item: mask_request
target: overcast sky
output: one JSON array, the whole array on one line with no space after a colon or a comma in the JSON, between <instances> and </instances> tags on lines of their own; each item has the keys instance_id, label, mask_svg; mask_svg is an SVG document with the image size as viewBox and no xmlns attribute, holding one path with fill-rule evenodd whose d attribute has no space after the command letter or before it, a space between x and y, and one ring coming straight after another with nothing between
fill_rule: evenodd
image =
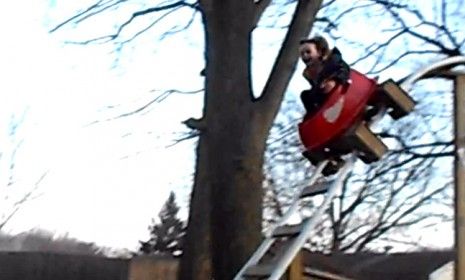
<instances>
[{"instance_id":1,"label":"overcast sky","mask_svg":"<svg viewBox=\"0 0 465 280\"><path fill-rule=\"evenodd\" d=\"M152 90L175 88L193 90L201 88L200 77L189 80L185 70L170 65L180 65L189 53L188 49L178 56L166 56L166 50L175 47L175 42L168 40L156 50L143 50L119 59L121 67L113 67L116 56L111 54L112 46L83 47L79 46L63 46L63 36L52 36L48 32L52 15L70 15L72 8L45 1L22 1L9 3L8 9L2 9L0 19L3 38L0 50L1 95L0 110L1 145L5 156L1 160L2 183L6 182L8 152L21 140L22 144L17 153L14 173L16 190L25 190L31 187L43 173L48 172L38 189L41 196L24 206L6 229L12 233L38 227L44 228L108 246L134 248L138 239L148 238L147 227L172 189L180 192L179 203L186 205L192 172L193 140L170 147L184 129L180 123L191 116L199 117L201 95L171 96L140 114L117 119L113 118L140 108L160 94ZM17 120L24 114L24 120L18 129L14 140L8 137L8 128L12 114ZM198 55L189 57L189 64L200 72L202 65ZM57 14L51 12L63 9Z\"/></svg>"}]
</instances>

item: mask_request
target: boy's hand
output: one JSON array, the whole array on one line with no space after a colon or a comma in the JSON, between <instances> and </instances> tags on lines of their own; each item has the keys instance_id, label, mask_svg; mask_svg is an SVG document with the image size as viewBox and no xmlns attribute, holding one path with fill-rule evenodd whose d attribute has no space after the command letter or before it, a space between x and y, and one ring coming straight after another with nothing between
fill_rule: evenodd
<instances>
[{"instance_id":1,"label":"boy's hand","mask_svg":"<svg viewBox=\"0 0 465 280\"><path fill-rule=\"evenodd\" d=\"M337 84L335 80L331 79L330 79L323 81L320 86L320 90L321 88L323 92L327 94L327 93L331 92L331 90L335 88Z\"/></svg>"}]
</instances>

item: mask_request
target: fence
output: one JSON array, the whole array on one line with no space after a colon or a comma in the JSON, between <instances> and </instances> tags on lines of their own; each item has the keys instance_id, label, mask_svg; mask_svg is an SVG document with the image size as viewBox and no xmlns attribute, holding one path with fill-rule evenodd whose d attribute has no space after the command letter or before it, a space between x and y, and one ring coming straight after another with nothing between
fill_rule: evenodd
<instances>
[{"instance_id":1,"label":"fence","mask_svg":"<svg viewBox=\"0 0 465 280\"><path fill-rule=\"evenodd\" d=\"M0 280L128 280L128 274L129 260L121 259L114 259L92 256L71 255L51 253L35 252L0 252Z\"/></svg>"}]
</instances>

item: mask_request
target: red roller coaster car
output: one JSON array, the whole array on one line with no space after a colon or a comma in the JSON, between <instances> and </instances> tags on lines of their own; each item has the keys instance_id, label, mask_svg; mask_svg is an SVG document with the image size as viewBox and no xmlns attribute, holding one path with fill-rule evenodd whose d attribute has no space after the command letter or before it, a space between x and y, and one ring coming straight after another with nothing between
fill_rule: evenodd
<instances>
[{"instance_id":1,"label":"red roller coaster car","mask_svg":"<svg viewBox=\"0 0 465 280\"><path fill-rule=\"evenodd\" d=\"M333 89L319 110L311 115L306 115L298 127L301 141L305 147L304 155L314 164L324 159L338 157L356 150L363 161L369 163L380 159L387 149L383 142L372 133L365 121L367 117L367 106L372 105L375 109L384 106L390 109L389 113L395 120L413 111L414 102L395 82L389 80L380 85L373 79L369 78L357 71L352 69L350 75L351 82L346 86L340 85Z\"/></svg>"}]
</instances>

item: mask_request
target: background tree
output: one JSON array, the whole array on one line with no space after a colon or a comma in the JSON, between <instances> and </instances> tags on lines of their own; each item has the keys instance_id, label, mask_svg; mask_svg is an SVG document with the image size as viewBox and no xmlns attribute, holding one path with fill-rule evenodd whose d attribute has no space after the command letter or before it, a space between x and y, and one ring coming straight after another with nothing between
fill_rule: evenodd
<instances>
[{"instance_id":1,"label":"background tree","mask_svg":"<svg viewBox=\"0 0 465 280\"><path fill-rule=\"evenodd\" d=\"M53 235L54 233L38 229L32 231L26 232L12 236L10 235L0 233L0 251L4 251L49 252L74 254L83 255L95 255L104 256L107 249L102 247L100 247L93 243L84 242L72 237L66 235L60 236Z\"/></svg>"},{"instance_id":2,"label":"background tree","mask_svg":"<svg viewBox=\"0 0 465 280\"><path fill-rule=\"evenodd\" d=\"M154 219L151 226L149 226L150 238L146 241L140 241L140 247L139 252L143 254L166 254L175 256L179 256L182 250L182 240L185 234L183 222L176 216L179 210L174 192L171 192L168 198L158 216L159 218L159 223L156 223Z\"/></svg>"},{"instance_id":3,"label":"background tree","mask_svg":"<svg viewBox=\"0 0 465 280\"><path fill-rule=\"evenodd\" d=\"M1 199L0 208L0 231L9 223L21 208L26 203L38 195L37 191L41 182L46 176L47 172L44 172L36 181L33 186L20 186L17 182L16 169L18 164L17 159L18 153L20 152L23 141L19 132L20 128L24 121L27 112L24 112L19 115L12 114L8 122L6 135L2 135L6 142L1 143L0 152L0 195Z\"/></svg>"}]
</instances>

